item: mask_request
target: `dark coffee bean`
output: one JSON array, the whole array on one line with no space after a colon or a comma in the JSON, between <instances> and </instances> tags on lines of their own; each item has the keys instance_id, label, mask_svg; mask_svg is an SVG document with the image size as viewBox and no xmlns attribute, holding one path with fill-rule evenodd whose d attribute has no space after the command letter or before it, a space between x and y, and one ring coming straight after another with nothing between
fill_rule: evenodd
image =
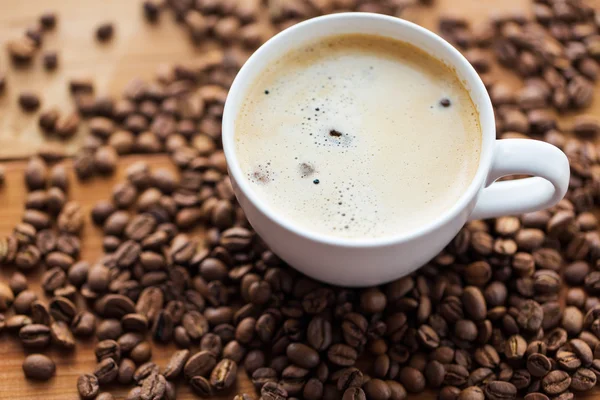
<instances>
[{"instance_id":1,"label":"dark coffee bean","mask_svg":"<svg viewBox=\"0 0 600 400\"><path fill-rule=\"evenodd\" d=\"M342 399L345 400L366 400L367 398L365 393L362 388L356 387L352 387L345 390Z\"/></svg>"},{"instance_id":2,"label":"dark coffee bean","mask_svg":"<svg viewBox=\"0 0 600 400\"><path fill-rule=\"evenodd\" d=\"M148 322L147 318L143 315L135 313L129 314L124 315L121 319L121 325L125 331L145 333L148 327Z\"/></svg>"},{"instance_id":3,"label":"dark coffee bean","mask_svg":"<svg viewBox=\"0 0 600 400\"><path fill-rule=\"evenodd\" d=\"M527 342L522 336L518 335L513 335L506 340L504 352L506 356L510 360L516 360L520 359L524 356L527 349Z\"/></svg>"},{"instance_id":4,"label":"dark coffee bean","mask_svg":"<svg viewBox=\"0 0 600 400\"><path fill-rule=\"evenodd\" d=\"M439 396L438 396L440 400L457 400L459 395L461 391L459 388L452 386L444 386L440 391Z\"/></svg>"},{"instance_id":5,"label":"dark coffee bean","mask_svg":"<svg viewBox=\"0 0 600 400\"><path fill-rule=\"evenodd\" d=\"M164 378L171 380L176 378L180 375L184 368L184 367L190 356L190 350L179 350L172 355L163 372Z\"/></svg>"},{"instance_id":6,"label":"dark coffee bean","mask_svg":"<svg viewBox=\"0 0 600 400\"><path fill-rule=\"evenodd\" d=\"M62 321L53 322L50 326L50 330L52 342L64 349L71 349L75 347L75 340L71 331L68 325Z\"/></svg>"},{"instance_id":7,"label":"dark coffee bean","mask_svg":"<svg viewBox=\"0 0 600 400\"><path fill-rule=\"evenodd\" d=\"M51 315L55 320L62 321L67 323L71 323L77 312L75 305L68 299L63 297L54 297L49 304L49 310Z\"/></svg>"},{"instance_id":8,"label":"dark coffee bean","mask_svg":"<svg viewBox=\"0 0 600 400\"><path fill-rule=\"evenodd\" d=\"M460 392L458 396L458 400L483 400L486 398L482 389L476 386L471 386L464 389Z\"/></svg>"},{"instance_id":9,"label":"dark coffee bean","mask_svg":"<svg viewBox=\"0 0 600 400\"><path fill-rule=\"evenodd\" d=\"M208 379L202 376L195 376L190 379L189 383L192 389L198 396L203 397L212 397L213 393L212 387Z\"/></svg>"},{"instance_id":10,"label":"dark coffee bean","mask_svg":"<svg viewBox=\"0 0 600 400\"><path fill-rule=\"evenodd\" d=\"M487 383L484 389L485 394L487 399L494 400L498 400L513 399L516 397L517 391L516 387L512 384L508 382L498 381L492 381Z\"/></svg>"},{"instance_id":11,"label":"dark coffee bean","mask_svg":"<svg viewBox=\"0 0 600 400\"><path fill-rule=\"evenodd\" d=\"M96 335L99 340L111 339L115 340L119 339L123 332L121 325L119 320L115 319L104 319L98 326L96 331ZM123 346L120 344L123 350Z\"/></svg>"},{"instance_id":12,"label":"dark coffee bean","mask_svg":"<svg viewBox=\"0 0 600 400\"><path fill-rule=\"evenodd\" d=\"M284 400L288 398L288 393L284 386L284 385L271 382L267 382L260 390L261 398L265 399L274 400Z\"/></svg>"},{"instance_id":13,"label":"dark coffee bean","mask_svg":"<svg viewBox=\"0 0 600 400\"><path fill-rule=\"evenodd\" d=\"M51 322L51 317L47 307L45 304L39 301L34 301L31 306L31 318L34 324L40 324L50 326Z\"/></svg>"},{"instance_id":14,"label":"dark coffee bean","mask_svg":"<svg viewBox=\"0 0 600 400\"><path fill-rule=\"evenodd\" d=\"M552 368L552 364L549 358L542 354L538 353L530 354L527 360L527 368L531 375L535 377L542 377L546 375Z\"/></svg>"},{"instance_id":15,"label":"dark coffee bean","mask_svg":"<svg viewBox=\"0 0 600 400\"><path fill-rule=\"evenodd\" d=\"M334 344L329 348L328 353L328 358L330 362L336 365L343 366L350 366L354 365L358 356L357 352L354 348L344 344Z\"/></svg>"},{"instance_id":16,"label":"dark coffee bean","mask_svg":"<svg viewBox=\"0 0 600 400\"><path fill-rule=\"evenodd\" d=\"M424 373L427 380L428 385L433 388L437 388L441 386L444 380L446 372L444 365L438 361L432 360L427 363Z\"/></svg>"},{"instance_id":17,"label":"dark coffee bean","mask_svg":"<svg viewBox=\"0 0 600 400\"><path fill-rule=\"evenodd\" d=\"M214 368L217 363L216 358L214 354L208 351L200 351L189 358L185 364L184 369L184 374L188 379L194 376L207 376L210 371Z\"/></svg>"},{"instance_id":18,"label":"dark coffee bean","mask_svg":"<svg viewBox=\"0 0 600 400\"><path fill-rule=\"evenodd\" d=\"M332 340L332 330L331 323L327 320L321 317L317 316L310 321L307 330L307 341L314 349L319 350L323 350L327 349L330 345ZM262 326L260 318L257 324L257 329ZM259 336L263 337L259 330Z\"/></svg>"},{"instance_id":19,"label":"dark coffee bean","mask_svg":"<svg viewBox=\"0 0 600 400\"><path fill-rule=\"evenodd\" d=\"M596 375L592 370L585 368L580 368L572 375L571 380L570 389L580 392L589 390L593 388L596 384L597 379Z\"/></svg>"},{"instance_id":20,"label":"dark coffee bean","mask_svg":"<svg viewBox=\"0 0 600 400\"><path fill-rule=\"evenodd\" d=\"M104 296L99 300L98 305L98 313L104 317L113 318L120 318L128 314L135 312L135 306L133 302L127 297L123 295L113 294L109 294Z\"/></svg>"},{"instance_id":21,"label":"dark coffee bean","mask_svg":"<svg viewBox=\"0 0 600 400\"><path fill-rule=\"evenodd\" d=\"M226 389L230 387L235 381L237 373L237 366L236 362L225 358L218 363L214 368L211 373L210 378L210 382L213 387L218 391Z\"/></svg>"},{"instance_id":22,"label":"dark coffee bean","mask_svg":"<svg viewBox=\"0 0 600 400\"><path fill-rule=\"evenodd\" d=\"M106 384L114 381L118 374L118 366L116 362L111 358L105 358L97 364L94 371L94 375L98 378L98 382L101 384Z\"/></svg>"},{"instance_id":23,"label":"dark coffee bean","mask_svg":"<svg viewBox=\"0 0 600 400\"><path fill-rule=\"evenodd\" d=\"M132 382L136 367L135 363L131 359L123 358L120 363L118 372L117 381L122 384L128 384Z\"/></svg>"},{"instance_id":24,"label":"dark coffee bean","mask_svg":"<svg viewBox=\"0 0 600 400\"><path fill-rule=\"evenodd\" d=\"M456 364L449 364L445 366L446 374L445 372L444 382L445 384L455 386L460 386L464 385L467 381L469 377L469 373L466 367L462 365Z\"/></svg>"},{"instance_id":25,"label":"dark coffee bean","mask_svg":"<svg viewBox=\"0 0 600 400\"><path fill-rule=\"evenodd\" d=\"M96 398L99 392L99 383L98 379L95 375L89 374L83 374L78 377L77 382L77 387L79 395L83 400L88 400Z\"/></svg>"},{"instance_id":26,"label":"dark coffee bean","mask_svg":"<svg viewBox=\"0 0 600 400\"><path fill-rule=\"evenodd\" d=\"M121 350L120 346L116 341L108 339L109 340L104 340L97 343L95 349L96 360L101 361L107 358L111 358L117 362L120 360L121 354Z\"/></svg>"},{"instance_id":27,"label":"dark coffee bean","mask_svg":"<svg viewBox=\"0 0 600 400\"><path fill-rule=\"evenodd\" d=\"M587 367L591 364L594 358L592 350L588 344L584 341L580 339L572 339L569 343L572 350L575 354L581 361L582 365Z\"/></svg>"},{"instance_id":28,"label":"dark coffee bean","mask_svg":"<svg viewBox=\"0 0 600 400\"><path fill-rule=\"evenodd\" d=\"M545 394L538 392L534 392L532 393L528 393L528 394L524 396L524 400L549 400L549 399Z\"/></svg>"},{"instance_id":29,"label":"dark coffee bean","mask_svg":"<svg viewBox=\"0 0 600 400\"><path fill-rule=\"evenodd\" d=\"M418 393L422 392L425 388L426 382L424 375L418 370L414 368L410 367L405 367L400 370L399 377L400 383L405 387L408 392L413 393Z\"/></svg>"},{"instance_id":30,"label":"dark coffee bean","mask_svg":"<svg viewBox=\"0 0 600 400\"><path fill-rule=\"evenodd\" d=\"M276 382L278 375L276 371L272 368L262 367L264 368L259 368L252 373L251 379L254 386L258 391L265 384L268 382Z\"/></svg>"},{"instance_id":31,"label":"dark coffee bean","mask_svg":"<svg viewBox=\"0 0 600 400\"><path fill-rule=\"evenodd\" d=\"M301 343L291 343L287 348L286 353L291 362L301 367L309 369L316 367L320 361L319 353L309 346Z\"/></svg>"},{"instance_id":32,"label":"dark coffee bean","mask_svg":"<svg viewBox=\"0 0 600 400\"><path fill-rule=\"evenodd\" d=\"M30 354L24 359L22 366L23 371L26 377L30 379L45 381L50 379L55 373L56 368L54 362L48 357L44 355L40 354Z\"/></svg>"},{"instance_id":33,"label":"dark coffee bean","mask_svg":"<svg viewBox=\"0 0 600 400\"><path fill-rule=\"evenodd\" d=\"M171 316L169 312L163 310L158 313L155 318L151 329L152 335L155 339L166 343L172 338L174 327L173 321Z\"/></svg>"},{"instance_id":34,"label":"dark coffee bean","mask_svg":"<svg viewBox=\"0 0 600 400\"><path fill-rule=\"evenodd\" d=\"M48 326L39 324L30 324L22 327L19 331L19 337L22 343L25 347L34 348L42 348L48 346L51 340L50 329Z\"/></svg>"},{"instance_id":35,"label":"dark coffee bean","mask_svg":"<svg viewBox=\"0 0 600 400\"><path fill-rule=\"evenodd\" d=\"M569 351L559 350L556 354L556 361L561 368L568 370L573 371L581 366L581 361L575 353Z\"/></svg>"},{"instance_id":36,"label":"dark coffee bean","mask_svg":"<svg viewBox=\"0 0 600 400\"><path fill-rule=\"evenodd\" d=\"M13 307L16 313L21 314L31 314L31 307L33 303L37 300L37 294L30 290L25 290L18 294L15 298L13 303Z\"/></svg>"},{"instance_id":37,"label":"dark coffee bean","mask_svg":"<svg viewBox=\"0 0 600 400\"><path fill-rule=\"evenodd\" d=\"M510 381L518 390L522 390L528 387L531 381L531 375L528 370L524 369L518 369L513 372L513 376L511 377Z\"/></svg>"},{"instance_id":38,"label":"dark coffee bean","mask_svg":"<svg viewBox=\"0 0 600 400\"><path fill-rule=\"evenodd\" d=\"M162 399L166 391L166 382L165 377L157 373L153 373L143 380L141 391L141 399Z\"/></svg>"},{"instance_id":39,"label":"dark coffee bean","mask_svg":"<svg viewBox=\"0 0 600 400\"><path fill-rule=\"evenodd\" d=\"M133 378L135 382L141 385L144 380L153 374L159 374L159 367L153 362L149 361L139 366L134 373Z\"/></svg>"},{"instance_id":40,"label":"dark coffee bean","mask_svg":"<svg viewBox=\"0 0 600 400\"><path fill-rule=\"evenodd\" d=\"M571 378L566 372L558 370L554 370L549 373L544 377L542 379L542 387L543 391L549 395L554 396L559 394L565 391L570 387L571 383Z\"/></svg>"},{"instance_id":41,"label":"dark coffee bean","mask_svg":"<svg viewBox=\"0 0 600 400\"><path fill-rule=\"evenodd\" d=\"M389 386L385 381L378 379L371 379L364 384L363 389L366 395L369 399L380 400L388 400L391 396L391 390Z\"/></svg>"},{"instance_id":42,"label":"dark coffee bean","mask_svg":"<svg viewBox=\"0 0 600 400\"><path fill-rule=\"evenodd\" d=\"M129 356L136 364L141 364L148 361L152 355L152 348L150 343L146 341L143 341L132 349Z\"/></svg>"}]
</instances>

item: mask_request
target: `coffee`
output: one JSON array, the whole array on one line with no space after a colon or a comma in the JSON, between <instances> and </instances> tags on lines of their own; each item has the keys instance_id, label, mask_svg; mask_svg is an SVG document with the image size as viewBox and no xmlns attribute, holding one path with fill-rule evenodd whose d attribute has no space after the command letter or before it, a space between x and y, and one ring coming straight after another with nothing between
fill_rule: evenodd
<instances>
[{"instance_id":1,"label":"coffee","mask_svg":"<svg viewBox=\"0 0 600 400\"><path fill-rule=\"evenodd\" d=\"M432 221L456 202L471 182L478 167L481 142L478 114L469 94L453 71L440 61L409 44L384 37L352 34L331 37L293 50L267 68L248 90L236 122L236 149L241 167L258 196L280 215L309 230L332 236L356 238L387 236L409 231Z\"/></svg>"}]
</instances>

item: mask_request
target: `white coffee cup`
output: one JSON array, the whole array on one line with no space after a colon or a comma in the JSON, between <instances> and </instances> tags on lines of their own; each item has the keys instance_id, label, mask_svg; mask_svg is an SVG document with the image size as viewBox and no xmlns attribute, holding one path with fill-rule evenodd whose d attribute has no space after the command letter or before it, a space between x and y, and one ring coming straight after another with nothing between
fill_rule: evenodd
<instances>
[{"instance_id":1,"label":"white coffee cup","mask_svg":"<svg viewBox=\"0 0 600 400\"><path fill-rule=\"evenodd\" d=\"M224 109L222 133L223 146L232 183L238 200L252 226L276 254L296 269L313 278L333 284L348 286L365 286L381 284L408 274L426 263L438 254L470 219L483 219L506 215L515 215L551 207L560 201L567 191L570 175L567 157L558 148L541 141L518 139L496 140L495 122L490 98L484 85L475 70L457 50L437 35L413 23L393 17L367 13L342 13L315 18L298 24L276 35L255 52L241 69L231 87ZM427 223L412 232L391 237L354 239L334 237L312 232L298 226L295 222L277 214L257 196L240 167L235 151L236 118L247 90L266 67L292 49L323 37L351 33L374 34L408 42L441 60L454 69L469 91L479 113L482 132L482 146L479 166L474 179L460 199L433 222ZM494 183L500 177L515 174L530 175L535 177Z\"/></svg>"}]
</instances>

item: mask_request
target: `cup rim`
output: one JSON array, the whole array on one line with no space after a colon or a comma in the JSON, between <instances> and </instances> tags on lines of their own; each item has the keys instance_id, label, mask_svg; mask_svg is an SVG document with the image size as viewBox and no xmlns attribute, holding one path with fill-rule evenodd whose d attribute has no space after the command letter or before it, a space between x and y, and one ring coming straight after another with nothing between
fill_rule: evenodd
<instances>
[{"instance_id":1,"label":"cup rim","mask_svg":"<svg viewBox=\"0 0 600 400\"><path fill-rule=\"evenodd\" d=\"M230 177L247 198L262 214L277 224L305 239L334 246L352 248L369 248L389 246L418 238L438 229L459 216L462 211L468 208L471 201L477 194L485 183L492 160L492 156L495 139L495 131L493 107L487 89L475 69L457 49L437 34L412 22L399 18L380 14L360 12L346 12L316 17L299 23L280 32L266 42L249 57L236 76L231 86L225 103L222 124L222 142ZM390 22L401 25L416 32L431 41L436 42L453 55L457 62L450 63L447 59L442 60L461 74L462 80L469 80L469 93L478 111L482 138L479 165L475 175L466 190L453 205L434 220L417 228L404 233L373 238L347 238L328 235L302 228L289 219L277 213L258 197L241 170L235 149L235 120L239 110L235 109L232 98L243 95L240 87L254 68L254 64L266 53L267 48L289 40L299 30L315 24L326 23L332 20L342 20L351 18ZM481 102L475 103L473 92L480 92ZM483 115L490 120L484 121ZM494 136L487 140L485 136ZM439 58L428 52L432 56Z\"/></svg>"}]
</instances>

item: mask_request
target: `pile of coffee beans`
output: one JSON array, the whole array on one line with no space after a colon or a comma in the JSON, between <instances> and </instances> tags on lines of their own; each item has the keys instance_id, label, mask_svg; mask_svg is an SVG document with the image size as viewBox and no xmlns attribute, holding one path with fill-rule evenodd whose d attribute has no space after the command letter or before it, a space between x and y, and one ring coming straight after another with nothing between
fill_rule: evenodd
<instances>
[{"instance_id":1,"label":"pile of coffee beans","mask_svg":"<svg viewBox=\"0 0 600 400\"><path fill-rule=\"evenodd\" d=\"M238 369L246 371L257 393L235 395L236 400L256 399L275 400L291 399L400 400L432 388L440 400L505 400L523 396L528 400L573 399L576 393L591 390L600 376L600 233L594 210L600 200L600 153L592 140L600 129L596 118L580 114L569 127L560 126L555 112L584 108L590 104L600 59L600 14L577 0L534 1L534 21L519 15L498 18L475 31L462 19L445 15L440 22L440 32L462 49L486 82L496 111L498 137L534 137L557 145L569 155L572 173L568 197L551 210L468 223L446 249L416 273L380 287L352 290L328 286L311 280L285 265L252 230L234 197L220 143L222 108L231 82L250 52L274 33L301 20L324 13L347 10L401 14L410 4L404 1L312 0L267 1L145 0L142 13L154 24L169 10L197 43L216 39L220 46L190 64L162 66L153 82L132 79L119 99L95 96L93 81L83 76L69 82L78 112L44 111L39 120L42 129L63 138L72 137L83 117L92 132L73 161L77 178L84 180L114 172L120 154L166 152L180 171L176 174L141 161L127 166L126 180L115 186L109 198L97 203L88 217L103 233L104 256L97 260L79 260L81 233L87 217L76 202L68 200L69 186L61 148L46 146L29 163L24 177L29 191L22 222L0 242L0 261L17 269L8 283L0 283L0 313L0 328L17 334L25 348L40 351L50 345L70 350L78 337L96 336L96 367L75 382L81 399L112 399L100 390L113 383L133 386L126 399L175 399L177 383L186 382L198 396L232 395ZM22 369L30 379L49 379L55 372L54 362L41 354L27 356ZM499 62L523 77L523 88L515 91L489 73ZM174 342L179 348L165 366L152 362L152 342ZM41 281L46 299L28 289L25 274L41 265L45 270ZM110 39L111 34L97 32L99 40Z\"/></svg>"}]
</instances>

